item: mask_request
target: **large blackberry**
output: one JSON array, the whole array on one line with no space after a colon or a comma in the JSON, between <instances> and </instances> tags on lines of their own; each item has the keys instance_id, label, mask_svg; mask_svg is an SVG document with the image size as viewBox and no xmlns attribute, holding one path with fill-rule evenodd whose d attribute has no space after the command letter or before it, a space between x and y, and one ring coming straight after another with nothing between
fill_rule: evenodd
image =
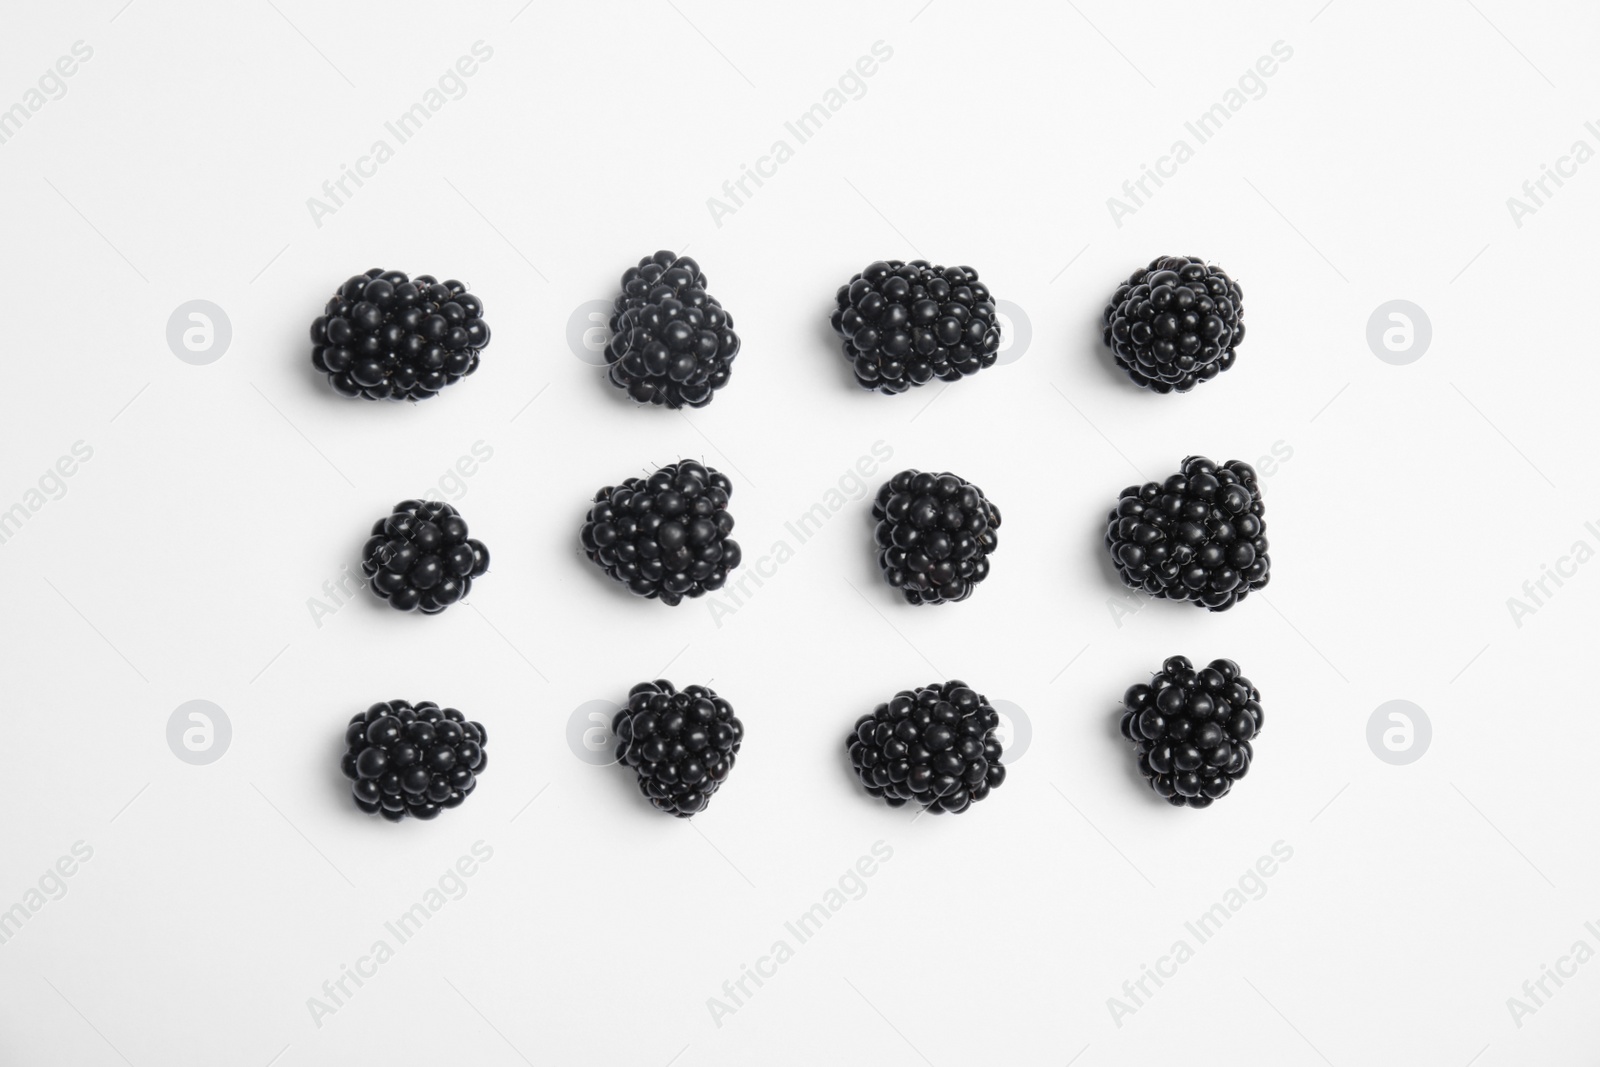
<instances>
[{"instance_id":1,"label":"large blackberry","mask_svg":"<svg viewBox=\"0 0 1600 1067\"><path fill-rule=\"evenodd\" d=\"M457 807L476 787L477 776L487 767L487 734L482 724L466 720L460 711L425 701L413 705L403 699L377 703L352 717L346 731L347 751L340 764L344 775L351 780L355 803L361 810L396 822L408 815L423 819L433 819L444 808Z\"/></svg>"},{"instance_id":2,"label":"large blackberry","mask_svg":"<svg viewBox=\"0 0 1600 1067\"><path fill-rule=\"evenodd\" d=\"M405 273L375 268L344 282L311 325L312 362L342 395L367 399L422 400L476 371L490 336L481 301L456 280L438 282L432 275L421 275L411 281Z\"/></svg>"},{"instance_id":3,"label":"large blackberry","mask_svg":"<svg viewBox=\"0 0 1600 1067\"><path fill-rule=\"evenodd\" d=\"M613 721L618 760L635 769L640 790L658 810L687 818L703 810L730 773L742 741L744 727L729 703L707 686L691 685L679 692L671 682L663 679L634 686L629 693L627 706L616 714Z\"/></svg>"},{"instance_id":4,"label":"large blackberry","mask_svg":"<svg viewBox=\"0 0 1600 1067\"><path fill-rule=\"evenodd\" d=\"M1124 693L1120 727L1123 736L1136 745L1138 767L1153 789L1175 806L1205 807L1229 793L1234 781L1246 775L1253 757L1252 742L1265 722L1259 693L1232 660L1216 659L1198 673L1186 657L1176 656L1167 659L1149 684L1135 684Z\"/></svg>"},{"instance_id":5,"label":"large blackberry","mask_svg":"<svg viewBox=\"0 0 1600 1067\"><path fill-rule=\"evenodd\" d=\"M661 250L625 272L610 323L612 337L605 351L610 381L637 401L674 408L705 406L729 380L732 364L741 346L730 315L706 290L706 279L695 260Z\"/></svg>"},{"instance_id":6,"label":"large blackberry","mask_svg":"<svg viewBox=\"0 0 1600 1067\"><path fill-rule=\"evenodd\" d=\"M672 605L722 587L743 556L737 542L728 537L735 523L727 508L732 489L729 479L719 472L689 459L662 468L647 478L629 478L620 485L603 487L596 493L579 537L586 555L614 579L625 584L633 593Z\"/></svg>"},{"instance_id":7,"label":"large blackberry","mask_svg":"<svg viewBox=\"0 0 1600 1067\"><path fill-rule=\"evenodd\" d=\"M1220 468L1205 457L1187 457L1180 471L1164 481L1125 488L1108 519L1105 540L1123 582L1154 597L1189 601L1214 611L1225 610L1267 585L1271 574L1263 504L1254 468L1242 461L1229 461Z\"/></svg>"},{"instance_id":8,"label":"large blackberry","mask_svg":"<svg viewBox=\"0 0 1600 1067\"><path fill-rule=\"evenodd\" d=\"M1103 313L1105 344L1112 349L1116 362L1137 385L1162 393L1190 391L1198 382L1207 381L1233 366L1236 346L1245 338L1241 288L1222 269L1195 257L1170 256L1154 259L1148 267L1138 269L1114 292Z\"/></svg>"},{"instance_id":9,"label":"large blackberry","mask_svg":"<svg viewBox=\"0 0 1600 1067\"><path fill-rule=\"evenodd\" d=\"M959 814L1003 783L1006 771L1001 762L1002 744L994 735L1000 716L985 698L959 680L898 692L890 702L879 704L872 714L861 716L846 741L852 764L868 793L896 808L911 800L936 813L949 812Z\"/></svg>"},{"instance_id":10,"label":"large blackberry","mask_svg":"<svg viewBox=\"0 0 1600 1067\"><path fill-rule=\"evenodd\" d=\"M1000 510L983 496L981 489L950 473L934 474L906 469L881 486L871 513L878 521L875 531L879 564L888 583L900 590L908 602L934 604L964 600L989 573L988 556L996 549Z\"/></svg>"},{"instance_id":11,"label":"large blackberry","mask_svg":"<svg viewBox=\"0 0 1600 1067\"><path fill-rule=\"evenodd\" d=\"M490 554L482 541L469 537L467 524L452 505L434 501L405 500L396 505L391 515L377 521L363 551L362 569L376 594L398 610L437 613L469 594L474 580L487 572Z\"/></svg>"},{"instance_id":12,"label":"large blackberry","mask_svg":"<svg viewBox=\"0 0 1600 1067\"><path fill-rule=\"evenodd\" d=\"M996 307L976 270L965 266L942 267L921 259L906 263L900 260L874 261L837 290L832 326L843 340L843 354L853 362L856 381L864 388L892 395L937 379L951 383L995 364L1001 336Z\"/></svg>"}]
</instances>

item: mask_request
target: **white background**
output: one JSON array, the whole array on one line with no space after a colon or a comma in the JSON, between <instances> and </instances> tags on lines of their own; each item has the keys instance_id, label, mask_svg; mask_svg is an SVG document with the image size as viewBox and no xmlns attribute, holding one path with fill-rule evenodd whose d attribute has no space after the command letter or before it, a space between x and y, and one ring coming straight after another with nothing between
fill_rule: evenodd
<instances>
[{"instance_id":1,"label":"white background","mask_svg":"<svg viewBox=\"0 0 1600 1067\"><path fill-rule=\"evenodd\" d=\"M1506 1004L1600 920L1593 777L1597 566L1582 568L1517 627L1505 603L1600 520L1593 446L1595 163L1516 225L1505 202L1600 119L1594 12L1575 4L1346 0L1231 4L823 3L790 10L696 0L615 5L94 2L13 10L0 41L0 107L14 103L80 39L94 55L0 150L6 310L0 508L11 507L80 439L94 454L0 551L5 604L3 909L81 840L94 855L0 950L0 1063L13 1064L673 1063L1496 1064L1593 1062L1600 963L1591 962L1519 1021ZM981 485L1005 512L993 575L966 604L912 610L873 573L867 500L852 501L720 627L703 600L674 609L628 597L579 555L576 532L595 488L690 455L730 473L745 560L755 562L879 440L894 451L872 485L903 467L955 471ZM1293 452L1266 480L1272 587L1226 615L1155 602L1129 616L1099 542L1103 516L1124 484L1169 474L1186 453L1255 461L1278 445ZM890 398L857 391L825 323L835 288L873 258L920 256L972 266L1032 323L1028 349L974 379ZM308 365L307 325L339 281L371 266L464 279L483 298L495 336L478 375L419 406L345 402ZM730 386L704 411L635 410L567 345L568 317L657 247L697 256L745 342ZM850 778L841 741L856 717L897 690L953 676L1025 710L1034 736L1002 789L961 818L919 818L868 800ZM1178 653L1238 659L1269 714L1252 775L1210 811L1170 809L1139 781L1115 723L1120 692ZM623 770L586 765L565 741L573 709L661 673L714 686L737 706L748 736L731 780L693 825L650 812ZM1208 256L1244 284L1249 334L1233 371L1184 397L1142 393L1111 367L1097 330L1104 297L1136 266L1169 252ZM433 822L390 825L358 813L336 768L346 717L389 696L454 704L489 726L492 764L470 802ZM427 491L479 440L492 450L457 503L494 558L468 603L435 618L399 615L365 593L316 625L309 608L395 501ZM306 205L480 39L494 54L425 128L319 227ZM307 1004L480 839L494 854L427 926L318 1027ZM1105 205L1280 40L1294 53L1225 127L1119 228ZM819 133L719 227L705 205L880 40L894 53ZM720 1027L706 1006L880 840L894 857ZM1108 1005L1280 840L1294 857L1121 1026ZM1371 311L1397 297L1426 309L1434 341L1411 366L1382 363L1364 339ZM234 339L217 363L189 366L167 348L167 316L193 298L225 308ZM191 767L168 750L166 720L191 698L225 708L234 736L220 761ZM1423 759L1392 767L1367 747L1367 718L1391 698L1422 706L1435 732Z\"/></svg>"}]
</instances>

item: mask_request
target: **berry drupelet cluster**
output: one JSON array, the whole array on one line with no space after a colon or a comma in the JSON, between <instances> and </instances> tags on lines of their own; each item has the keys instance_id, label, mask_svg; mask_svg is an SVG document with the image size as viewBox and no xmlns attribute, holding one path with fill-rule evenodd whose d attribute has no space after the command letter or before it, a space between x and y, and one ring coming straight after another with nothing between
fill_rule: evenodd
<instances>
[{"instance_id":1,"label":"berry drupelet cluster","mask_svg":"<svg viewBox=\"0 0 1600 1067\"><path fill-rule=\"evenodd\" d=\"M362 569L374 592L397 610L435 614L468 595L474 580L487 572L490 554L482 541L469 537L467 524L454 507L443 502L408 500L398 503L390 515L376 522L364 547Z\"/></svg>"},{"instance_id":2,"label":"berry drupelet cluster","mask_svg":"<svg viewBox=\"0 0 1600 1067\"><path fill-rule=\"evenodd\" d=\"M980 695L963 682L954 680L902 692L859 719L846 742L853 768L869 794L897 808L910 800L933 812L959 814L1003 783L1002 745L994 733L999 724L999 713Z\"/></svg>"},{"instance_id":3,"label":"berry drupelet cluster","mask_svg":"<svg viewBox=\"0 0 1600 1067\"><path fill-rule=\"evenodd\" d=\"M743 726L730 704L707 686L691 685L680 691L665 679L635 685L629 692L627 705L613 718L618 760L635 770L639 789L657 810L679 817L689 817L704 809L731 772L743 738Z\"/></svg>"},{"instance_id":4,"label":"berry drupelet cluster","mask_svg":"<svg viewBox=\"0 0 1600 1067\"><path fill-rule=\"evenodd\" d=\"M965 600L989 572L989 556L996 548L1001 516L998 508L987 500L979 488L950 473L934 474L913 470L902 471L881 487L871 512L877 521L875 532L879 563L887 582L914 604L934 604Z\"/></svg>"},{"instance_id":5,"label":"berry drupelet cluster","mask_svg":"<svg viewBox=\"0 0 1600 1067\"><path fill-rule=\"evenodd\" d=\"M327 375L332 386L342 395L368 399L421 400L432 396L476 370L491 333L483 319L483 303L456 280L439 281L427 274L412 280L403 272L374 269L345 281L311 325L312 364Z\"/></svg>"},{"instance_id":6,"label":"berry drupelet cluster","mask_svg":"<svg viewBox=\"0 0 1600 1067\"><path fill-rule=\"evenodd\" d=\"M425 820L435 818L443 808L457 807L476 787L477 776L487 767L487 733L481 724L466 720L460 711L425 701L414 705L402 699L377 703L351 719L345 735L348 749L340 764L344 775L351 780L355 804L363 811L397 822L409 815Z\"/></svg>"},{"instance_id":7,"label":"berry drupelet cluster","mask_svg":"<svg viewBox=\"0 0 1600 1067\"><path fill-rule=\"evenodd\" d=\"M1194 257L1171 256L1154 259L1149 267L1136 270L1113 294L1103 313L1105 344L1112 350L1116 362L1137 385L1160 393L1185 392L1233 366L1236 347L1244 338L1241 288L1221 269Z\"/></svg>"},{"instance_id":8,"label":"berry drupelet cluster","mask_svg":"<svg viewBox=\"0 0 1600 1067\"><path fill-rule=\"evenodd\" d=\"M844 355L852 361L857 382L862 388L895 395L935 380L953 382L995 364L1001 336L996 306L976 270L965 266L941 267L922 260L911 261L875 261L838 289L831 325L843 340Z\"/></svg>"},{"instance_id":9,"label":"berry drupelet cluster","mask_svg":"<svg viewBox=\"0 0 1600 1067\"><path fill-rule=\"evenodd\" d=\"M661 250L625 272L610 323L612 337L605 351L609 380L638 402L677 408L706 406L728 381L741 344L730 315L706 289L706 279L695 260Z\"/></svg>"},{"instance_id":10,"label":"berry drupelet cluster","mask_svg":"<svg viewBox=\"0 0 1600 1067\"><path fill-rule=\"evenodd\" d=\"M595 495L579 537L586 556L633 593L673 606L722 587L742 558L740 545L729 537L735 521L727 509L732 487L727 476L698 462L686 460L662 468L647 478L629 478L620 485L603 487Z\"/></svg>"},{"instance_id":11,"label":"berry drupelet cluster","mask_svg":"<svg viewBox=\"0 0 1600 1067\"><path fill-rule=\"evenodd\" d=\"M1186 457L1179 472L1164 481L1125 488L1108 519L1105 542L1123 582L1154 597L1188 601L1216 612L1227 609L1268 584L1270 569L1263 503L1254 469L1246 462L1230 461L1220 467L1205 457Z\"/></svg>"},{"instance_id":12,"label":"berry drupelet cluster","mask_svg":"<svg viewBox=\"0 0 1600 1067\"><path fill-rule=\"evenodd\" d=\"M1149 684L1135 684L1124 693L1120 732L1137 747L1137 766L1154 791L1176 806L1205 807L1229 793L1234 782L1246 775L1253 757L1252 742L1265 722L1259 693L1232 660L1218 659L1197 672L1186 657L1176 656L1167 659Z\"/></svg>"}]
</instances>

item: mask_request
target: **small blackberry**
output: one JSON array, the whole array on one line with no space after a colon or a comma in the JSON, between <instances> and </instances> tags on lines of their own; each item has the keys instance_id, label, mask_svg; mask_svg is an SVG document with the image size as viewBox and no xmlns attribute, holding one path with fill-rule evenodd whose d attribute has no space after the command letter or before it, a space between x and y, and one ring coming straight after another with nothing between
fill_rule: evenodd
<instances>
[{"instance_id":1,"label":"small blackberry","mask_svg":"<svg viewBox=\"0 0 1600 1067\"><path fill-rule=\"evenodd\" d=\"M732 489L728 477L695 461L686 460L662 468L647 478L629 478L620 485L603 487L595 495L579 537L587 557L637 595L657 599L670 606L722 587L743 556L738 543L729 537L735 522L727 508Z\"/></svg>"},{"instance_id":2,"label":"small blackberry","mask_svg":"<svg viewBox=\"0 0 1600 1067\"><path fill-rule=\"evenodd\" d=\"M410 280L405 273L375 268L345 281L311 325L312 363L342 395L367 399L422 400L476 371L490 336L481 301L456 280L439 281L427 274Z\"/></svg>"},{"instance_id":3,"label":"small blackberry","mask_svg":"<svg viewBox=\"0 0 1600 1067\"><path fill-rule=\"evenodd\" d=\"M1252 742L1265 722L1259 693L1232 660L1216 659L1198 673L1186 657L1176 656L1167 659L1149 684L1135 684L1124 693L1120 727L1123 736L1136 745L1138 767L1154 791L1176 806L1206 807L1229 792L1234 782L1246 775L1253 757Z\"/></svg>"},{"instance_id":4,"label":"small blackberry","mask_svg":"<svg viewBox=\"0 0 1600 1067\"><path fill-rule=\"evenodd\" d=\"M950 473L933 474L910 469L897 474L880 488L871 513L878 522L875 531L879 564L888 583L901 591L908 602L934 604L964 600L989 573L989 555L997 548L997 528L1002 524L999 509L984 497L981 489Z\"/></svg>"},{"instance_id":5,"label":"small blackberry","mask_svg":"<svg viewBox=\"0 0 1600 1067\"><path fill-rule=\"evenodd\" d=\"M409 815L426 820L436 817L441 809L457 807L476 787L477 778L487 766L487 734L482 724L466 720L460 711L425 701L414 705L401 699L378 703L352 717L346 730L347 751L340 764L344 775L351 780L355 803L361 810L396 822Z\"/></svg>"},{"instance_id":6,"label":"small blackberry","mask_svg":"<svg viewBox=\"0 0 1600 1067\"><path fill-rule=\"evenodd\" d=\"M1154 597L1188 601L1216 612L1227 609L1269 583L1270 566L1262 500L1255 471L1248 463L1232 460L1220 467L1205 457L1187 457L1180 471L1164 481L1125 488L1108 519L1105 542L1123 582Z\"/></svg>"},{"instance_id":7,"label":"small blackberry","mask_svg":"<svg viewBox=\"0 0 1600 1067\"><path fill-rule=\"evenodd\" d=\"M708 687L691 685L680 692L665 679L635 685L629 693L627 706L616 714L613 721L618 760L635 770L639 789L657 810L687 818L703 810L732 770L743 738L743 725L728 702Z\"/></svg>"},{"instance_id":8,"label":"small blackberry","mask_svg":"<svg viewBox=\"0 0 1600 1067\"><path fill-rule=\"evenodd\" d=\"M605 351L609 380L638 402L675 408L705 406L729 380L732 365L741 345L730 314L706 290L706 279L695 260L661 250L625 272L610 323L612 337Z\"/></svg>"},{"instance_id":9,"label":"small blackberry","mask_svg":"<svg viewBox=\"0 0 1600 1067\"><path fill-rule=\"evenodd\" d=\"M1006 770L1001 762L1002 744L993 734L1000 722L998 713L985 698L959 680L898 692L891 701L878 705L873 714L861 716L846 741L853 768L869 794L896 808L911 800L936 813L961 813L1004 783Z\"/></svg>"},{"instance_id":10,"label":"small blackberry","mask_svg":"<svg viewBox=\"0 0 1600 1067\"><path fill-rule=\"evenodd\" d=\"M1137 385L1161 393L1184 392L1232 367L1238 345L1244 338L1241 288L1221 269L1195 257L1171 256L1154 259L1148 267L1136 270L1113 294L1104 311L1104 343L1113 351L1116 362Z\"/></svg>"},{"instance_id":11,"label":"small blackberry","mask_svg":"<svg viewBox=\"0 0 1600 1067\"><path fill-rule=\"evenodd\" d=\"M391 515L376 522L364 547L362 569L376 595L400 611L420 610L426 614L435 614L468 595L474 580L486 573L490 553L481 541L468 537L468 525L452 505L433 501L405 500L396 505Z\"/></svg>"},{"instance_id":12,"label":"small blackberry","mask_svg":"<svg viewBox=\"0 0 1600 1067\"><path fill-rule=\"evenodd\" d=\"M893 395L937 379L951 383L995 364L1002 334L994 301L975 270L966 266L941 267L919 259L908 263L898 260L874 261L837 290L832 326L843 340L844 355L853 362L856 380L863 388Z\"/></svg>"}]
</instances>

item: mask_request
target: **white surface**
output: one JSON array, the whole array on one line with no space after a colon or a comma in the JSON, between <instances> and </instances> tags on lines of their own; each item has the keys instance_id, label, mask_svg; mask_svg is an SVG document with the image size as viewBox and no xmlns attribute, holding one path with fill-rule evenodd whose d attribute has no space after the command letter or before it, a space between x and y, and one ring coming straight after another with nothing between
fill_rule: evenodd
<instances>
[{"instance_id":1,"label":"white surface","mask_svg":"<svg viewBox=\"0 0 1600 1067\"><path fill-rule=\"evenodd\" d=\"M1219 5L826 3L788 12L702 0L626 5L236 5L110 0L13 12L0 46L4 106L81 39L94 55L0 150L8 307L0 509L81 439L94 454L0 551L6 600L4 908L80 840L94 853L0 950L0 1062L11 1064L673 1063L1580 1064L1596 1048L1600 963L1587 963L1518 1027L1506 999L1596 931L1593 638L1600 567L1585 566L1518 628L1505 603L1600 519L1592 441L1593 243L1600 164L1588 163L1518 228L1505 199L1592 132L1596 14L1575 4L1308 2ZM686 455L730 471L745 559L754 563L879 440L900 467L957 470L1005 510L994 574L965 605L912 611L874 576L866 501L852 501L719 628L703 601L672 611L613 589L577 552L576 531L594 488ZM1279 443L1293 454L1265 483L1275 576L1269 592L1222 616L1156 603L1117 623L1099 527L1119 488L1194 453L1256 461ZM968 263L1032 321L1023 357L950 389L889 398L857 392L824 322L836 287L874 257ZM484 298L495 337L478 376L419 407L343 402L308 367L307 325L336 283L372 265L464 278ZM696 255L745 340L732 385L704 412L633 411L567 348L568 316L658 246ZM896 690L953 675L1027 710L1034 740L1002 789L961 819L918 818L868 801L850 780L840 741L856 716ZM1114 722L1120 691L1174 653L1234 656L1264 693L1268 717L1253 775L1211 811L1170 810L1137 779ZM672 679L711 683L739 709L749 736L731 781L694 825L652 815L621 771L584 765L564 741L570 713L670 665ZM1171 251L1212 257L1245 285L1249 334L1235 370L1185 397L1144 395L1110 368L1096 330L1103 298L1134 266ZM368 525L398 499L428 490L479 440L492 449L458 503L495 558L469 603L434 619L399 616L364 595L315 626L306 603L355 559ZM387 825L358 815L335 768L346 716L390 695L452 703L490 726L492 764L472 802L430 824ZM480 39L494 55L344 206L315 226L305 204ZM1293 58L1120 229L1105 204L1281 40ZM315 1024L307 1004L480 839L493 858L335 1014ZM720 228L705 205L880 40L893 57ZM1380 763L1364 740L1368 715L1388 699L1414 700L1432 717L1432 750L1409 767ZM1431 350L1409 367L1381 363L1363 339L1369 313L1395 297L1421 304L1434 324ZM227 710L232 747L208 767L174 759L163 732L174 707L198 697ZM211 366L180 363L163 336L172 309L199 297L227 310L234 340ZM784 930L880 840L894 854L806 945ZM1281 840L1294 854L1206 945L1185 930ZM719 1028L706 1003L782 937L796 953ZM1196 954L1119 1028L1107 1002L1183 937Z\"/></svg>"}]
</instances>

